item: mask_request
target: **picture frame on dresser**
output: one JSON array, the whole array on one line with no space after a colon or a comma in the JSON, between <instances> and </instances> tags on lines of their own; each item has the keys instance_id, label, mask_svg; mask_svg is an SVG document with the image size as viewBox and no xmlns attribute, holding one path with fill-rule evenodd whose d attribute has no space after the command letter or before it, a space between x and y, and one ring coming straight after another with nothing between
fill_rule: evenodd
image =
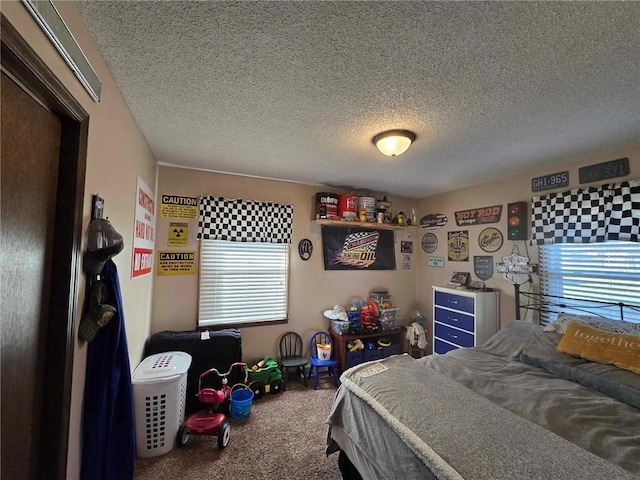
<instances>
[{"instance_id":1,"label":"picture frame on dresser","mask_svg":"<svg viewBox=\"0 0 640 480\"><path fill-rule=\"evenodd\" d=\"M499 330L499 292L491 291L474 291L463 289L433 286L433 310L432 314L433 348L434 354L443 354L453 349L473 347L482 344Z\"/></svg>"}]
</instances>

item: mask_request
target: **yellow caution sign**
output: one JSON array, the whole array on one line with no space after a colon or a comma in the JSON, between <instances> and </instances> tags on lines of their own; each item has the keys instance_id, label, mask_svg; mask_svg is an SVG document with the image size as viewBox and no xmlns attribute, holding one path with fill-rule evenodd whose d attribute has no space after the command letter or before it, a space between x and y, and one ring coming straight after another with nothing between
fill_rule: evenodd
<instances>
[{"instance_id":1,"label":"yellow caution sign","mask_svg":"<svg viewBox=\"0 0 640 480\"><path fill-rule=\"evenodd\" d=\"M193 197L163 194L161 197L160 214L162 218L198 219L199 213L199 202L198 197Z\"/></svg>"},{"instance_id":2,"label":"yellow caution sign","mask_svg":"<svg viewBox=\"0 0 640 480\"><path fill-rule=\"evenodd\" d=\"M156 271L158 275L192 275L196 273L196 252L194 251L185 252L163 251L158 251L158 263Z\"/></svg>"},{"instance_id":3,"label":"yellow caution sign","mask_svg":"<svg viewBox=\"0 0 640 480\"><path fill-rule=\"evenodd\" d=\"M188 234L189 228L188 223L176 222L169 222L168 239L168 246L186 246L188 243Z\"/></svg>"}]
</instances>

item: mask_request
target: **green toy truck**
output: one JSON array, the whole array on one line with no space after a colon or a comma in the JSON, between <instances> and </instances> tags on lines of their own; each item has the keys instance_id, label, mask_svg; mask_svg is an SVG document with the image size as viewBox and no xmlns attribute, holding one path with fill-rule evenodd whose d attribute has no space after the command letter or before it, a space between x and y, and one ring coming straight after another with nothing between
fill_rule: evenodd
<instances>
[{"instance_id":1,"label":"green toy truck","mask_svg":"<svg viewBox=\"0 0 640 480\"><path fill-rule=\"evenodd\" d=\"M248 369L248 387L254 392L254 398L259 399L266 393L276 394L282 392L283 386L283 377L276 361L268 357L247 365L254 365Z\"/></svg>"}]
</instances>

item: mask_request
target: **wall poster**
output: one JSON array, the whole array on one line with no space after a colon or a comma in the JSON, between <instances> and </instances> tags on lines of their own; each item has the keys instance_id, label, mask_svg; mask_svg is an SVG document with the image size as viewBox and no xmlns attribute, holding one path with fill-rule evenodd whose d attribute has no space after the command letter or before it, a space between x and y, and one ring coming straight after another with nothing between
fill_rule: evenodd
<instances>
[{"instance_id":1,"label":"wall poster","mask_svg":"<svg viewBox=\"0 0 640 480\"><path fill-rule=\"evenodd\" d=\"M489 256L482 255L484 256L474 256L474 272L476 276L482 280L487 280L493 276L494 271L494 267L493 256L489 255Z\"/></svg>"},{"instance_id":2,"label":"wall poster","mask_svg":"<svg viewBox=\"0 0 640 480\"><path fill-rule=\"evenodd\" d=\"M322 226L322 234L324 265L325 270L396 270L394 244L394 232L390 230L378 230L356 227L332 227Z\"/></svg>"},{"instance_id":3,"label":"wall poster","mask_svg":"<svg viewBox=\"0 0 640 480\"><path fill-rule=\"evenodd\" d=\"M181 252L169 251L159 251L158 256L157 275L192 275L196 273L196 252L194 251Z\"/></svg>"},{"instance_id":4,"label":"wall poster","mask_svg":"<svg viewBox=\"0 0 640 480\"><path fill-rule=\"evenodd\" d=\"M500 221L502 212L502 205L495 205L493 206L454 212L457 226L462 226L493 223L497 223Z\"/></svg>"},{"instance_id":5,"label":"wall poster","mask_svg":"<svg viewBox=\"0 0 640 480\"><path fill-rule=\"evenodd\" d=\"M169 222L168 237L168 246L185 246L188 244L189 228L189 224L185 222Z\"/></svg>"},{"instance_id":6,"label":"wall poster","mask_svg":"<svg viewBox=\"0 0 640 480\"><path fill-rule=\"evenodd\" d=\"M449 231L447 244L448 254L448 261L469 261L469 237L468 230L461 230L459 231Z\"/></svg>"},{"instance_id":7,"label":"wall poster","mask_svg":"<svg viewBox=\"0 0 640 480\"><path fill-rule=\"evenodd\" d=\"M146 184L141 177L137 177L136 200L132 257L132 278L140 277L151 272L153 261L154 237L155 213L155 197L153 192Z\"/></svg>"},{"instance_id":8,"label":"wall poster","mask_svg":"<svg viewBox=\"0 0 640 480\"><path fill-rule=\"evenodd\" d=\"M168 218L189 219L194 220L199 218L199 201L198 197L194 197L163 194L161 197L160 214L161 218Z\"/></svg>"}]
</instances>

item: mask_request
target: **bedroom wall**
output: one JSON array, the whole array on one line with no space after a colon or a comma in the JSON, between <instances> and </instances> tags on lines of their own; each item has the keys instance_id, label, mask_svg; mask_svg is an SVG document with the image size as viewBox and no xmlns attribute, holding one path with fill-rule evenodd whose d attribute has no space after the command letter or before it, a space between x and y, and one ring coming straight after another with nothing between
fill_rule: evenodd
<instances>
[{"instance_id":1,"label":"bedroom wall","mask_svg":"<svg viewBox=\"0 0 640 480\"><path fill-rule=\"evenodd\" d=\"M510 255L515 245L521 254L531 256L531 263L538 263L538 248L523 241L510 241L506 239L507 223L506 204L526 200L530 210L532 194L530 181L535 177L569 170L570 186L557 191L632 179L640 177L640 145L635 145L581 159L574 159L569 162L558 162L546 169L527 172L515 176L476 186L453 191L420 199L418 206L418 216L434 213L442 213L448 217L448 223L442 228L417 232L418 244L426 232L433 232L438 239L438 246L435 252L428 254L419 247L416 259L417 269L417 304L422 311L427 312L430 320L432 307L432 285L441 286L446 284L454 271L466 271L472 273L471 280L479 280L473 273L473 257L479 255L493 255L493 264L501 261L503 256ZM605 181L582 185L578 183L578 168L628 156L630 163L630 175ZM456 226L454 212L493 205L504 205L500 223L461 227ZM511 322L515 317L514 286L500 274L494 271L493 277L486 281L486 286L499 290L501 294L500 308L501 326ZM447 231L468 230L470 247L469 262L447 261ZM498 228L505 237L503 247L494 253L486 253L479 247L478 236L483 229L492 226ZM428 256L445 257L445 268L427 266ZM533 285L521 285L521 291L538 291L539 275L533 275ZM544 195L555 190L546 190L535 195Z\"/></svg>"},{"instance_id":2,"label":"bedroom wall","mask_svg":"<svg viewBox=\"0 0 640 480\"><path fill-rule=\"evenodd\" d=\"M289 295L289 324L247 327L242 329L243 355L247 361L266 355L277 357L277 341L282 333L293 330L301 334L306 342L314 331L329 329L329 321L321 313L337 304L347 306L354 297L365 298L371 289L387 288L393 296L393 301L407 319L415 300L415 269L402 270L400 247L400 240L413 240L415 253L415 229L395 230L395 252L397 269L393 271L324 271L323 263L320 226L312 222L316 192L327 191L327 188L279 181L230 175L164 166L159 166L157 199L163 194L193 196L205 194L232 198L294 204L293 235L290 258ZM151 333L167 330L193 330L197 326L198 274L187 276L155 276ZM198 220L189 220L189 241L186 247L167 248L169 222L184 220L164 219L157 216L156 250L198 250L198 243L195 239ZM298 242L306 237L313 242L313 254L308 261L301 260L297 251ZM415 204L414 200L389 196L394 212L402 210L407 214Z\"/></svg>"},{"instance_id":3,"label":"bedroom wall","mask_svg":"<svg viewBox=\"0 0 640 480\"><path fill-rule=\"evenodd\" d=\"M56 2L57 8L103 83L101 103L95 103L89 96L21 2L15 1L1 1L1 11L90 115L83 222L85 230L90 218L91 194L100 194L105 200L105 214L119 233L124 237L125 249L113 259L118 267L123 296L130 360L133 369L139 363L150 326L151 296L153 276L149 275L131 280L131 263L136 195L136 180L139 175L151 188L155 190L156 162L145 140L132 117L102 57L77 12L73 2ZM75 346L69 445L68 454L68 478L79 478L80 460L80 433L86 361L87 343L76 341ZM80 295L77 299L78 311L82 311L83 296L85 283L83 276L80 280ZM75 324L76 335L80 319L76 317Z\"/></svg>"}]
</instances>

